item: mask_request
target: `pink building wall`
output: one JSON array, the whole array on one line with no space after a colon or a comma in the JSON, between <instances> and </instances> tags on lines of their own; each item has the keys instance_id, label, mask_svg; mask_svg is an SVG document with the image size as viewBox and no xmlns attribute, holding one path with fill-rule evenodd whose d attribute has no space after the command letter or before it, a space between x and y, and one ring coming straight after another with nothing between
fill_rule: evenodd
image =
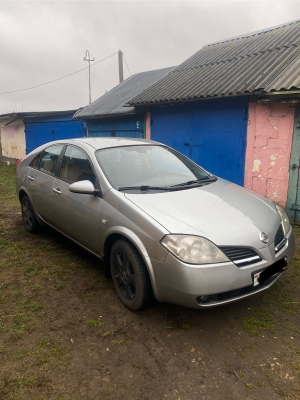
<instances>
[{"instance_id":1,"label":"pink building wall","mask_svg":"<svg viewBox=\"0 0 300 400\"><path fill-rule=\"evenodd\" d=\"M287 199L289 172L289 165L292 142L294 123L294 115L295 109L288 104L272 103L267 105L259 103L249 103L249 115L247 137L247 143L244 186L249 189L266 197L285 207Z\"/></svg>"}]
</instances>

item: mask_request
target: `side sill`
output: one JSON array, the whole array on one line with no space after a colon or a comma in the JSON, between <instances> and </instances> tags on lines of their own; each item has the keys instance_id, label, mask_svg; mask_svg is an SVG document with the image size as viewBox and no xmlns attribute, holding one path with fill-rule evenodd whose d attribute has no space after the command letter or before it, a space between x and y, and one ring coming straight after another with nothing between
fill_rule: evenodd
<instances>
[{"instance_id":1,"label":"side sill","mask_svg":"<svg viewBox=\"0 0 300 400\"><path fill-rule=\"evenodd\" d=\"M79 246L84 249L90 253L94 255L98 258L103 262L104 261L104 257L102 253L97 254L88 248L82 245L78 242L62 232L47 222L38 214L37 213L38 218L44 223L42 224L49 226L53 229L69 239L70 240L75 243Z\"/></svg>"}]
</instances>

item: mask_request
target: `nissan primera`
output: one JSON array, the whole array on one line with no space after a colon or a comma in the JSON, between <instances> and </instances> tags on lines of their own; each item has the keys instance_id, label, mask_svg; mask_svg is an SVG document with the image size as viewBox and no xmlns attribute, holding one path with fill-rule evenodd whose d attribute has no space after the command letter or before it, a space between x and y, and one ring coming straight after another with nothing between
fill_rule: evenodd
<instances>
[{"instance_id":1,"label":"nissan primera","mask_svg":"<svg viewBox=\"0 0 300 400\"><path fill-rule=\"evenodd\" d=\"M281 275L293 255L295 247L293 233L287 216L283 209L267 199L208 172L180 153L164 145L149 140L120 138L84 138L52 142L39 147L23 159L17 169L17 191L21 204L22 216L26 230L31 233L37 232L41 224L49 225L97 256L104 262L106 276L111 276L117 293L124 305L133 310L138 310L148 305L152 292L159 302L168 302L192 308L211 307L241 299L269 288Z\"/></svg>"}]
</instances>

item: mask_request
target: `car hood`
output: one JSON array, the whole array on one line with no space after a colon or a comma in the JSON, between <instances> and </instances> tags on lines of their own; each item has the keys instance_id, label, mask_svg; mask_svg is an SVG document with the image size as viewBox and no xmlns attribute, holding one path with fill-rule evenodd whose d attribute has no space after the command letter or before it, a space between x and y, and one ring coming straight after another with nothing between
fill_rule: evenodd
<instances>
[{"instance_id":1,"label":"car hood","mask_svg":"<svg viewBox=\"0 0 300 400\"><path fill-rule=\"evenodd\" d=\"M150 192L134 194L126 193L126 197L137 206L158 222L171 233L182 234L190 234L203 236L220 246L249 246L259 248L267 247L274 242L276 233L279 227L281 220L272 202L235 184L219 178L216 182L204 186L169 192L155 193ZM268 244L263 244L259 238L260 231L266 233L270 239Z\"/></svg>"}]
</instances>

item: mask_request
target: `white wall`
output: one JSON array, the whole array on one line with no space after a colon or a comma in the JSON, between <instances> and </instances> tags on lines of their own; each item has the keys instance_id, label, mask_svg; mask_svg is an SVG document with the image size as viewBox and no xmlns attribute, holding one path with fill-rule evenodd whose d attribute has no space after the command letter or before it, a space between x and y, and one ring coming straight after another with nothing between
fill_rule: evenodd
<instances>
[{"instance_id":1,"label":"white wall","mask_svg":"<svg viewBox=\"0 0 300 400\"><path fill-rule=\"evenodd\" d=\"M1 146L2 152L2 156L17 159L25 157L25 150L26 146L25 135L25 127L23 121L19 119L13 122L13 117L9 119L0 119L1 134L0 139ZM12 122L8 125L5 125L10 122Z\"/></svg>"}]
</instances>

